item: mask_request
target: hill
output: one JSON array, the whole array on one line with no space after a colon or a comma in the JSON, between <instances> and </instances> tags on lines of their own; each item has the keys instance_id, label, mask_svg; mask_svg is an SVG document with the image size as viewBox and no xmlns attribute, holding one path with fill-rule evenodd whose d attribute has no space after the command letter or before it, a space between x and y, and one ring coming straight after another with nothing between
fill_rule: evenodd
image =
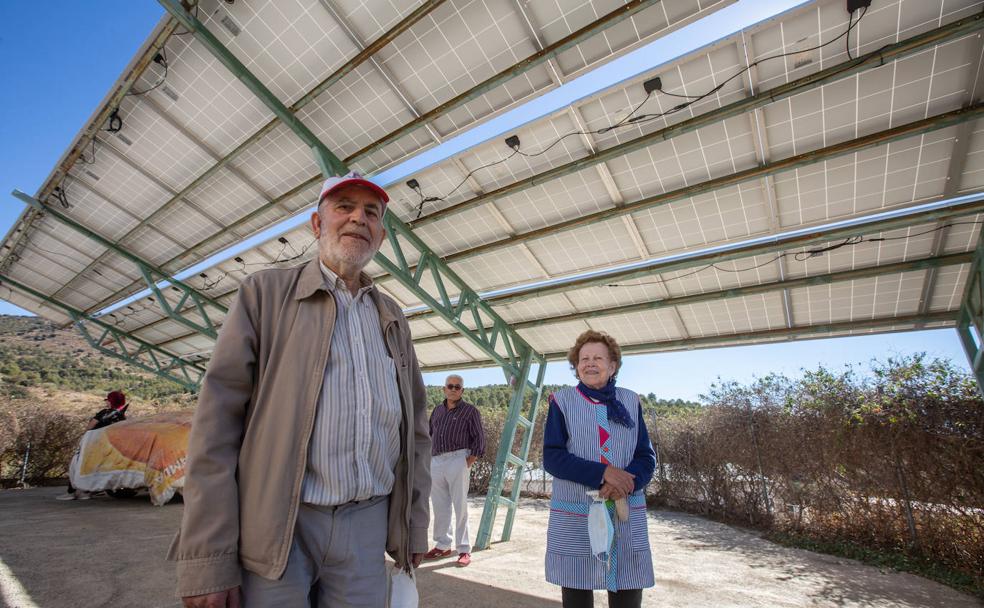
<instances>
[{"instance_id":1,"label":"hill","mask_svg":"<svg viewBox=\"0 0 984 608\"><path fill-rule=\"evenodd\" d=\"M73 413L98 409L106 392L113 390L123 390L133 402L131 413L145 413L178 407L194 406L194 398L180 385L141 371L118 360L101 354L90 347L74 328L61 328L46 320L36 317L0 315L0 401L26 401L40 402L53 409ZM512 389L505 385L486 385L466 388L466 399L481 408L498 409L508 407ZM643 406L667 413L698 408L701 404L679 400L664 400L650 394L643 396ZM431 405L439 403L444 397L440 386L429 386L428 401ZM546 386L547 393L561 389L561 385Z\"/></svg>"},{"instance_id":2,"label":"hill","mask_svg":"<svg viewBox=\"0 0 984 608\"><path fill-rule=\"evenodd\" d=\"M106 393L112 390L123 390L133 402L131 411L138 412L146 405L155 410L189 406L193 403L186 390L179 385L142 371L92 349L74 328L60 328L46 320L35 317L0 315L0 401L10 402L23 401L42 403L54 410L70 412L98 409Z\"/></svg>"}]
</instances>

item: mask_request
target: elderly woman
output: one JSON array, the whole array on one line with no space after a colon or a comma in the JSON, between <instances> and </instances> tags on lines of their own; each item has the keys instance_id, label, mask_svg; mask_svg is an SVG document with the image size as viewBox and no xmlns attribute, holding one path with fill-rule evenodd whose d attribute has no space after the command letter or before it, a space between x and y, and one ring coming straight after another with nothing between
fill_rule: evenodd
<instances>
[{"instance_id":1,"label":"elderly woman","mask_svg":"<svg viewBox=\"0 0 984 608\"><path fill-rule=\"evenodd\" d=\"M607 334L589 330L580 335L568 354L568 359L579 381L577 387L563 389L551 395L545 430L543 456L544 468L554 477L546 555L546 580L562 587L563 608L592 607L594 589L607 589L610 608L641 607L642 589L655 585L647 531L646 502L642 491L651 479L655 466L655 456L642 415L640 399L636 393L614 385L621 363L621 351L615 340ZM594 501L588 491L597 491L614 529L614 536L607 552L600 557L592 549L587 516ZM628 508L627 521L623 521L626 504Z\"/></svg>"}]
</instances>

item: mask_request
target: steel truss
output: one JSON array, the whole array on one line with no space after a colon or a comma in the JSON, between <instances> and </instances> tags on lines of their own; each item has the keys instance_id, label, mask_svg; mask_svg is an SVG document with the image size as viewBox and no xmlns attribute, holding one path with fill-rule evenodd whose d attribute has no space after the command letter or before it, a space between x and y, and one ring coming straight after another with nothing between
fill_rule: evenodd
<instances>
[{"instance_id":1,"label":"steel truss","mask_svg":"<svg viewBox=\"0 0 984 608\"><path fill-rule=\"evenodd\" d=\"M984 240L979 235L957 320L957 332L971 368L977 380L979 390L984 397L984 341L982 337L984 333Z\"/></svg>"},{"instance_id":2,"label":"steel truss","mask_svg":"<svg viewBox=\"0 0 984 608\"><path fill-rule=\"evenodd\" d=\"M436 254L390 211L384 214L384 222L395 259L391 260L381 253L374 258L393 276L450 324L455 327L503 368L515 390L503 434L503 450L509 451L521 417L519 413L528 387L534 392L533 414L537 408L542 386L545 361ZM160 4L189 31L287 126L310 148L324 176L342 175L349 170L346 163L338 158L203 25L176 0L159 0ZM490 489L490 495L503 486L506 473L506 455L498 464ZM438 295L433 295L420 285L426 271L434 281ZM534 360L540 361L541 372L532 388L528 376ZM415 271L411 274L407 260L408 249L413 249L418 260ZM528 452L530 432L528 428L521 455L512 457L525 463ZM481 330L471 330L460 319L467 313ZM512 500L506 520L511 524L517 502ZM448 290L449 285L457 289L457 299L453 302ZM497 501L487 502L487 511L491 509L493 517ZM483 331L487 322L492 327L491 331Z\"/></svg>"},{"instance_id":3,"label":"steel truss","mask_svg":"<svg viewBox=\"0 0 984 608\"><path fill-rule=\"evenodd\" d=\"M82 311L47 296L7 276L0 274L0 283L62 310L72 318L76 327L91 346L103 354L119 359L134 366L180 384L193 393L197 391L205 373L205 369L157 346L147 342L100 319L88 315Z\"/></svg>"}]
</instances>

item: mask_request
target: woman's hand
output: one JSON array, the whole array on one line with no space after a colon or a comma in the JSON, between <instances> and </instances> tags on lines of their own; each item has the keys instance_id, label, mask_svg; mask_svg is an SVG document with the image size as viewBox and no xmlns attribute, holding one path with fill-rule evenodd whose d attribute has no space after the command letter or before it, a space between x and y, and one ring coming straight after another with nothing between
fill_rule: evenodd
<instances>
[{"instance_id":1,"label":"woman's hand","mask_svg":"<svg viewBox=\"0 0 984 608\"><path fill-rule=\"evenodd\" d=\"M634 488L634 475L616 467L610 465L605 468L603 479L603 486L608 484L625 495L631 494Z\"/></svg>"},{"instance_id":2,"label":"woman's hand","mask_svg":"<svg viewBox=\"0 0 984 608\"><path fill-rule=\"evenodd\" d=\"M604 483L599 490L599 496L604 499L616 500L624 498L628 495L608 483Z\"/></svg>"}]
</instances>

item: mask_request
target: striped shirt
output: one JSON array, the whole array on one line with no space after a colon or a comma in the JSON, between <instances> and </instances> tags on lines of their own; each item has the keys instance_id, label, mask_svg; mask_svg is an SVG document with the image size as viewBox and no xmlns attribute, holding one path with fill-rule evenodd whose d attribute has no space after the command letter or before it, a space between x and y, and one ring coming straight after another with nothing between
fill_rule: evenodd
<instances>
[{"instance_id":1,"label":"striped shirt","mask_svg":"<svg viewBox=\"0 0 984 608\"><path fill-rule=\"evenodd\" d=\"M322 263L321 267L327 289L334 297L337 311L311 440L301 494L302 502L320 505L336 505L391 493L395 478L395 469L400 453L400 428L402 413L394 363L387 351L376 305L369 292L375 287L365 273L360 278L362 288L353 296L342 280Z\"/></svg>"},{"instance_id":2,"label":"striped shirt","mask_svg":"<svg viewBox=\"0 0 984 608\"><path fill-rule=\"evenodd\" d=\"M432 440L432 455L436 455L468 448L472 456L481 457L485 451L485 436L481 421L481 417L477 408L461 399L454 408L447 408L447 400L445 400L433 410L430 420L430 433Z\"/></svg>"}]
</instances>

